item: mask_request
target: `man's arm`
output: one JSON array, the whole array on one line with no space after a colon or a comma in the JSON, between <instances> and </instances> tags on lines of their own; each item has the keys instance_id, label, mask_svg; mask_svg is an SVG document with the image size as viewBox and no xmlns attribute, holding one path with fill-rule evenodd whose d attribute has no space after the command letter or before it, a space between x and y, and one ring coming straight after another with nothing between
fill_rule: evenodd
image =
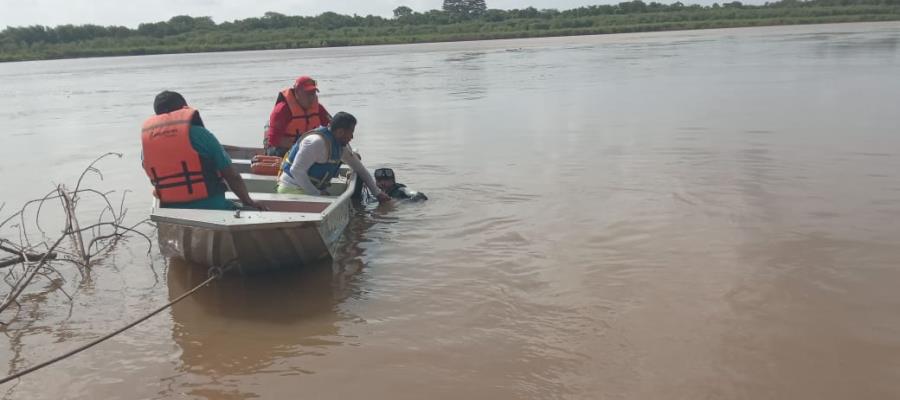
<instances>
[{"instance_id":1,"label":"man's arm","mask_svg":"<svg viewBox=\"0 0 900 400\"><path fill-rule=\"evenodd\" d=\"M306 193L312 195L321 195L320 191L310 180L307 172L312 165L317 162L322 163L327 162L327 149L324 141L322 137L318 135L309 135L300 142L298 152L291 166L290 171L293 176L293 181Z\"/></svg>"},{"instance_id":2,"label":"man's arm","mask_svg":"<svg viewBox=\"0 0 900 400\"><path fill-rule=\"evenodd\" d=\"M220 170L221 175L225 180L229 187L238 197L244 206L248 206L258 208L262 210L264 208L251 199L247 190L245 183L239 173L230 165L224 169Z\"/></svg>"},{"instance_id":3,"label":"man's arm","mask_svg":"<svg viewBox=\"0 0 900 400\"><path fill-rule=\"evenodd\" d=\"M230 158L224 148L213 134L202 126L192 126L190 132L190 137L191 143L200 156L211 160L217 170L226 182L228 186L239 198L244 205L250 206L263 209L250 198L245 185L239 174L234 169Z\"/></svg>"},{"instance_id":4,"label":"man's arm","mask_svg":"<svg viewBox=\"0 0 900 400\"><path fill-rule=\"evenodd\" d=\"M272 147L284 147L280 144L284 137L289 136L286 131L291 118L290 110L285 102L279 102L274 107L269 120L269 129L267 132L267 137L268 145Z\"/></svg>"},{"instance_id":5,"label":"man's arm","mask_svg":"<svg viewBox=\"0 0 900 400\"><path fill-rule=\"evenodd\" d=\"M346 145L342 155L342 161L351 167L357 174L360 179L361 177L366 185L379 201L386 201L390 199L387 195L380 190L371 174L357 157L352 149L349 145Z\"/></svg>"}]
</instances>

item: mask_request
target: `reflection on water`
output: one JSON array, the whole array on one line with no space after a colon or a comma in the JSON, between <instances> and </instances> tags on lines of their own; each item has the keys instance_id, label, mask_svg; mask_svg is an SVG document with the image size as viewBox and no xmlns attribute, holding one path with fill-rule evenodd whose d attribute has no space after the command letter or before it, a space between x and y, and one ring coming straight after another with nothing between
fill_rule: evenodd
<instances>
[{"instance_id":1,"label":"reflection on water","mask_svg":"<svg viewBox=\"0 0 900 400\"><path fill-rule=\"evenodd\" d=\"M342 319L337 313L332 281L331 263L327 262L296 270L250 277L231 276L217 281L172 307L172 339L180 347L182 364L179 370L189 375L187 387L193 395L234 397L238 395L251 397L252 393L242 393L240 380L234 377L256 374L273 374L288 375L310 373L301 367L281 364L282 359L321 355L322 348L341 344L332 338L339 332L335 322ZM169 298L173 299L207 279L206 269L173 260L168 275ZM210 383L215 383L216 389L210 389Z\"/></svg>"},{"instance_id":2,"label":"reflection on water","mask_svg":"<svg viewBox=\"0 0 900 400\"><path fill-rule=\"evenodd\" d=\"M334 260L325 260L315 264L268 274L249 276L230 274L214 282L172 307L172 338L180 350L178 374L166 380L169 386L177 386L191 395L216 398L255 398L255 391L245 391L241 377L273 375L283 377L308 375L316 372L304 366L304 359L326 355L328 347L346 345L348 340L340 334L338 324L355 318L338 307L344 299L358 294L354 280L364 267L364 251L359 245L364 242L364 232L377 221L368 215L382 215L388 219L393 207L366 208L356 203L352 211L356 214L338 244ZM206 268L172 258L167 273L169 300L174 299L207 279ZM173 395L173 389L158 393L162 396ZM377 222L390 222L380 217Z\"/></svg>"}]
</instances>

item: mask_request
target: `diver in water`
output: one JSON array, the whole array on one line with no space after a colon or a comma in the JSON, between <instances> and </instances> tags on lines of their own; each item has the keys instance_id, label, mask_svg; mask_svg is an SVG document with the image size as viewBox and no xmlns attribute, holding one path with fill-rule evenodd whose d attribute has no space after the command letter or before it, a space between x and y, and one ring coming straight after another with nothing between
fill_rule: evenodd
<instances>
[{"instance_id":1,"label":"diver in water","mask_svg":"<svg viewBox=\"0 0 900 400\"><path fill-rule=\"evenodd\" d=\"M403 184L397 183L395 179L395 175L393 170L389 168L379 168L374 171L374 176L377 186L392 199L414 201L423 201L428 199L425 194L410 189Z\"/></svg>"}]
</instances>

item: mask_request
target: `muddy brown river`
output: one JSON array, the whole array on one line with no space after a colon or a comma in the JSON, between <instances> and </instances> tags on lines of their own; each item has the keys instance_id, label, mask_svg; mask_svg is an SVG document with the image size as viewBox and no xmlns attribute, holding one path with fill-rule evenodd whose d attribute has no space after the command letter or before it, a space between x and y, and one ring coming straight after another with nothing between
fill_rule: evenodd
<instances>
[{"instance_id":1,"label":"muddy brown river","mask_svg":"<svg viewBox=\"0 0 900 400\"><path fill-rule=\"evenodd\" d=\"M900 399L900 27L900 22L778 27L393 46L83 59L0 64L0 214L1 218L62 182L72 182L90 161L106 150L125 153L101 164L105 180L89 179L95 187L125 191L129 222L148 217L150 188L140 166L139 126L152 112L153 95L164 89L181 91L223 143L257 146L277 92L301 73L315 76L329 111L349 111L360 119L354 142L368 167L393 166L400 181L429 195L427 203L358 208L333 261L279 274L221 279L164 313L84 353L0 387L8 399L353 399ZM139 240L130 240L93 267L89 280L69 279L70 302L44 279L29 292L20 309L0 313L0 369L4 376L86 343L173 299L205 278L206 270L161 256Z\"/></svg>"}]
</instances>

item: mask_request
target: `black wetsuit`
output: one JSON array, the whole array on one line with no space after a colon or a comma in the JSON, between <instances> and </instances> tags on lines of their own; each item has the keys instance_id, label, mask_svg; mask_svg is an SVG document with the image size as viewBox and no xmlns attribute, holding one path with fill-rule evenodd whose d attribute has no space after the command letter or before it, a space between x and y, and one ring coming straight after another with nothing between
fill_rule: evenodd
<instances>
[{"instance_id":1,"label":"black wetsuit","mask_svg":"<svg viewBox=\"0 0 900 400\"><path fill-rule=\"evenodd\" d=\"M426 195L420 192L414 191L408 188L403 184L396 183L392 189L387 192L388 196L394 199L414 201L422 201L428 199Z\"/></svg>"}]
</instances>

